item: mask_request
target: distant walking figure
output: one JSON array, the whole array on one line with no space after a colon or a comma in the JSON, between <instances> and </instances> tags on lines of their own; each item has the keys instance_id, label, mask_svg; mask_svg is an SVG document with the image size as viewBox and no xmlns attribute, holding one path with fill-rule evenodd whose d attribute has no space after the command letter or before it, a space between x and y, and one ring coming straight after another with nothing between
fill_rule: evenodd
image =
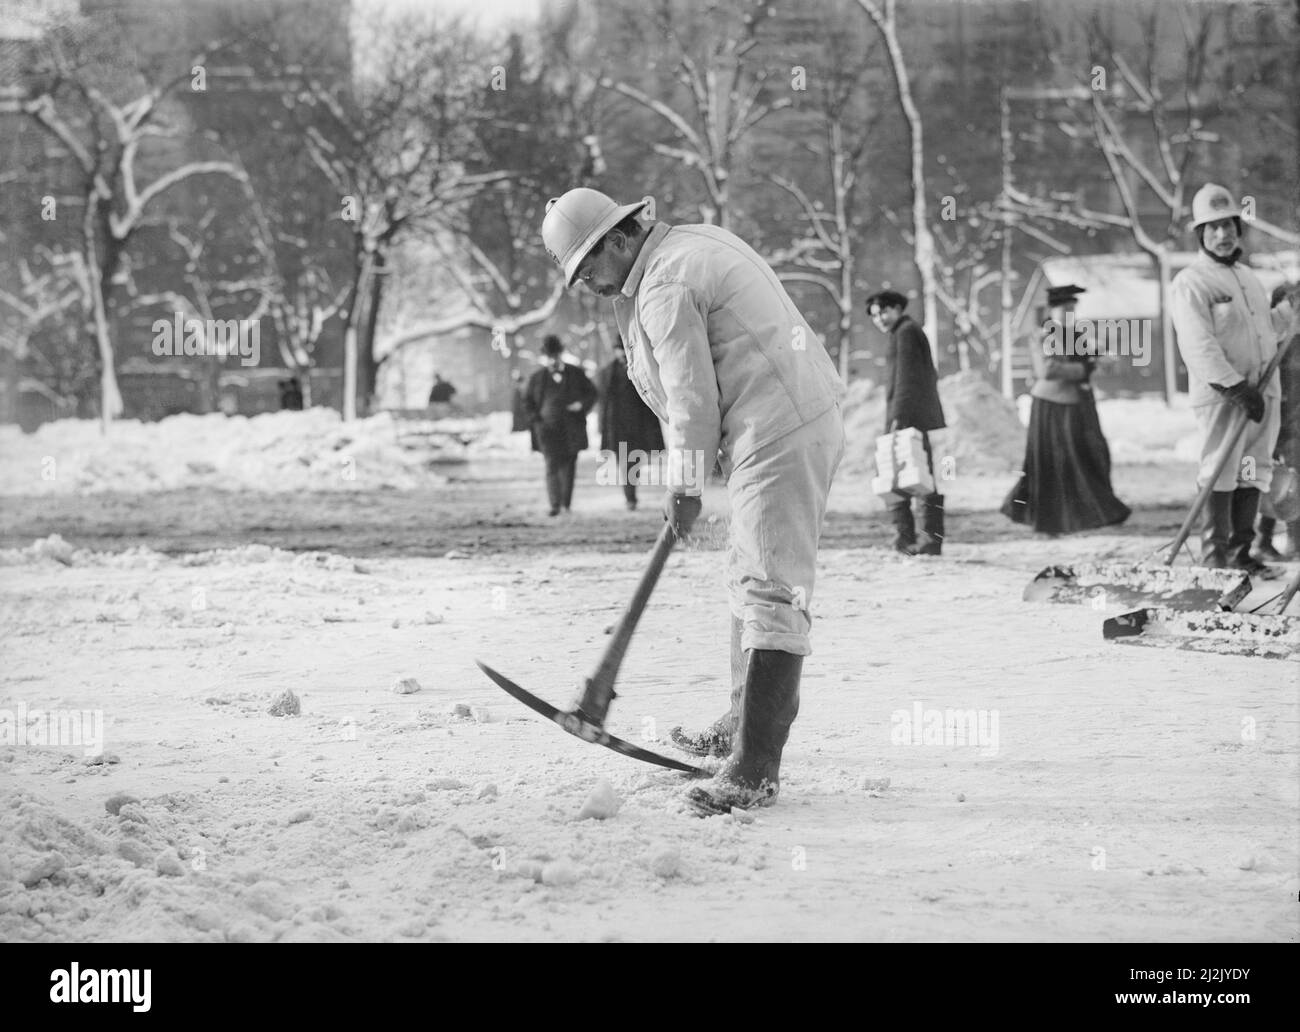
<instances>
[{"instance_id":1,"label":"distant walking figure","mask_svg":"<svg viewBox=\"0 0 1300 1032\"><path fill-rule=\"evenodd\" d=\"M639 464L634 459L620 465L619 470L626 506L630 510L637 509L637 484L631 481L636 474L653 468L651 463L664 448L662 429L657 417L641 398L629 376L624 342L620 338L615 345L614 359L599 373L598 388L601 400L600 419L601 447L603 452L618 455L621 443L625 454L642 453ZM635 462L635 473L629 473L628 465Z\"/></svg>"},{"instance_id":2,"label":"distant walking figure","mask_svg":"<svg viewBox=\"0 0 1300 1032\"><path fill-rule=\"evenodd\" d=\"M931 478L934 479L933 456L929 432L946 427L938 387L937 373L932 358L930 344L922 328L904 312L908 298L894 291L886 290L869 296L865 303L867 313L879 330L888 335L885 433L913 427L920 431ZM933 492L921 498L922 532L918 541L911 497L888 507L895 528L894 549L905 554L940 555L945 535L944 495Z\"/></svg>"},{"instance_id":3,"label":"distant walking figure","mask_svg":"<svg viewBox=\"0 0 1300 1032\"><path fill-rule=\"evenodd\" d=\"M570 510L578 454L588 447L586 417L598 400L595 387L579 367L566 363L563 358L563 346L558 337L549 334L542 343L544 365L529 380L525 400L530 424L533 428L533 450L542 452L546 465L546 482L550 507L549 515L553 517Z\"/></svg>"},{"instance_id":4,"label":"distant walking figure","mask_svg":"<svg viewBox=\"0 0 1300 1032\"><path fill-rule=\"evenodd\" d=\"M280 392L280 406L282 410L302 410L304 406L304 396L298 378L294 377L285 380L277 381Z\"/></svg>"},{"instance_id":5,"label":"distant walking figure","mask_svg":"<svg viewBox=\"0 0 1300 1032\"><path fill-rule=\"evenodd\" d=\"M1079 352L1088 348L1058 349L1048 343L1060 340L1057 326L1067 325L1066 314L1073 312L1083 288L1071 285L1048 288L1048 303L1054 323L1045 327L1042 343L1030 350L1036 379L1030 392L1033 397L1022 476L1004 501L1000 511L1010 519L1030 526L1036 531L1053 535L1076 532L1123 523L1132 511L1114 495L1111 485L1111 457L1101 426L1089 381L1095 366L1095 359ZM1055 355L1055 350L1074 350L1074 354ZM1076 329L1076 341L1085 333Z\"/></svg>"}]
</instances>

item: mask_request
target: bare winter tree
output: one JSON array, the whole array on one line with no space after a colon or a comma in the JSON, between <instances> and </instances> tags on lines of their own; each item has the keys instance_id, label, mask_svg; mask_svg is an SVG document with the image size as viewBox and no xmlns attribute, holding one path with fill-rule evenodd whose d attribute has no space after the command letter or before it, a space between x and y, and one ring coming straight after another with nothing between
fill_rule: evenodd
<instances>
[{"instance_id":1,"label":"bare winter tree","mask_svg":"<svg viewBox=\"0 0 1300 1032\"><path fill-rule=\"evenodd\" d=\"M548 320L556 311L565 286L539 234L549 199L565 189L584 184L604 171L599 148L599 122L608 95L587 76L573 73L575 27L561 22L543 27L543 36L531 50L517 33L508 37L500 69L508 88L488 91L477 137L484 169L507 169L509 177L480 193L466 208L455 234L441 234L434 243L444 253L446 270L455 279L477 325L492 315L492 346L514 368L519 331Z\"/></svg>"},{"instance_id":2,"label":"bare winter tree","mask_svg":"<svg viewBox=\"0 0 1300 1032\"><path fill-rule=\"evenodd\" d=\"M552 273L547 293L526 303L524 294L501 267L470 237L458 235L440 240L436 245L444 257L446 270L459 287L467 304L460 315L437 320L436 324L443 327L438 333L447 333L459 328L476 327L492 330L494 336L493 347L507 359L513 351L512 339L524 329L544 322L553 315L564 292L563 278ZM537 236L534 222L518 228L514 241L522 241L526 235ZM425 328L426 335L436 335Z\"/></svg>"},{"instance_id":3,"label":"bare winter tree","mask_svg":"<svg viewBox=\"0 0 1300 1032\"><path fill-rule=\"evenodd\" d=\"M21 370L31 366L45 394L57 410L68 409L75 395L78 364L60 348L49 349L33 345L34 338L56 324L54 340L65 338L58 330L72 330L65 336L75 341L77 333L71 322L78 316L85 293L82 284L85 278L81 255L77 252L55 252L39 246L32 256L17 259L5 279L14 289L0 289L0 349L7 378L7 397L16 400Z\"/></svg>"},{"instance_id":4,"label":"bare winter tree","mask_svg":"<svg viewBox=\"0 0 1300 1032\"><path fill-rule=\"evenodd\" d=\"M936 363L938 359L937 285L935 247L929 219L925 178L923 125L920 113L913 98L905 57L899 40L895 0L858 0L859 5L879 31L886 47L901 109L908 128L911 146L912 214L911 240L914 262L921 280L923 311L923 328L930 341Z\"/></svg>"},{"instance_id":5,"label":"bare winter tree","mask_svg":"<svg viewBox=\"0 0 1300 1032\"><path fill-rule=\"evenodd\" d=\"M485 89L491 88L492 65L473 36L459 26L412 14L367 22L367 36L358 42L360 66L350 90L331 89L309 78L297 83L294 103L312 116L303 129L309 155L339 197L340 218L348 225L354 240L354 272L345 308L343 416L349 420L356 417L359 396L364 409L373 395L375 371L373 332L381 306L387 255L396 240L418 227L447 226L482 188L505 178L503 171L471 171L475 150L476 111Z\"/></svg>"},{"instance_id":6,"label":"bare winter tree","mask_svg":"<svg viewBox=\"0 0 1300 1032\"><path fill-rule=\"evenodd\" d=\"M554 314L563 290L563 283L558 280L550 296L540 305L512 316L505 316L481 305L482 296L467 290L468 303L458 311L443 317L425 322L395 334L385 354L385 360L395 355L403 348L467 328L476 328L492 332L494 339L493 346L500 350L504 342L529 328L547 322Z\"/></svg>"},{"instance_id":7,"label":"bare winter tree","mask_svg":"<svg viewBox=\"0 0 1300 1032\"><path fill-rule=\"evenodd\" d=\"M247 219L241 223L256 261L256 272L247 278L249 289L256 290L258 309L270 320L282 364L300 380L305 407L312 405L311 370L317 367L317 352L329 323L340 315L352 290L351 278L336 275L326 249L312 246L283 221L273 221L251 181L244 184Z\"/></svg>"},{"instance_id":8,"label":"bare winter tree","mask_svg":"<svg viewBox=\"0 0 1300 1032\"><path fill-rule=\"evenodd\" d=\"M1150 256L1156 276L1163 345L1166 401L1176 393L1175 345L1168 296L1172 278L1171 257L1183 235L1190 190L1196 184L1205 145L1219 141L1219 136L1207 128L1207 106L1204 99L1209 56L1222 12L1212 6L1175 12L1175 26L1167 26L1168 10L1153 4L1147 11L1132 13L1139 27L1131 44L1119 44L1101 17L1094 14L1085 27L1090 56L1089 67L1077 69L1077 86L1059 92L1071 115L1058 121L1059 132L1072 139L1079 138L1081 122L1094 142L1119 202L1120 212L1102 210L1088 204L1078 191L1042 198L1011 188L1004 202L1009 214L1031 220L1055 222L1086 230L1118 229L1127 233L1138 248ZM1181 53L1170 41L1181 39Z\"/></svg>"},{"instance_id":9,"label":"bare winter tree","mask_svg":"<svg viewBox=\"0 0 1300 1032\"><path fill-rule=\"evenodd\" d=\"M790 176L774 174L768 178L794 201L804 230L789 246L771 251L768 256L784 282L808 282L823 289L832 298L838 313L836 354L842 379L848 383L855 309L854 276L854 246L861 228L857 216L862 159L877 118L864 110L862 92L864 76L871 62L870 52L856 61L848 51L853 39L845 32L832 32L814 79L814 108L820 139L806 146L819 166L824 187L820 197Z\"/></svg>"},{"instance_id":10,"label":"bare winter tree","mask_svg":"<svg viewBox=\"0 0 1300 1032\"><path fill-rule=\"evenodd\" d=\"M30 117L63 146L79 171L81 199L79 246L85 271L83 304L89 318L100 367L101 416L105 423L123 413L116 371L117 354L111 331L114 292L128 248L150 209L163 194L195 176L218 175L243 180L244 172L229 160L176 161L169 156L176 150L163 141L179 137L185 130L167 98L202 81L208 57L221 47L218 43L205 48L184 64L184 72L150 81L138 68L123 76L120 66L106 73L103 55L94 51L106 42L96 36L96 26L83 19L50 28L46 36L42 64L31 77L24 95L0 104L0 111L18 111ZM145 182L143 167L153 173Z\"/></svg>"},{"instance_id":11,"label":"bare winter tree","mask_svg":"<svg viewBox=\"0 0 1300 1032\"><path fill-rule=\"evenodd\" d=\"M814 201L797 182L780 175L772 175L770 180L790 195L798 205L808 231L788 247L771 252L767 258L775 266L782 281L811 283L825 290L833 300L838 311L837 348L840 375L847 383L854 311L853 250L855 235L851 232L849 219L857 177L851 166L856 160L844 150L843 126L828 127L828 142L830 149L832 208L827 212L820 200Z\"/></svg>"},{"instance_id":12,"label":"bare winter tree","mask_svg":"<svg viewBox=\"0 0 1300 1032\"><path fill-rule=\"evenodd\" d=\"M28 259L20 259L16 266L17 290L0 289L0 349L21 360L26 357L31 338L46 322L76 307L80 299L75 269L69 275L69 268L75 266L79 257L76 253L56 255L40 248L44 269L35 271Z\"/></svg>"},{"instance_id":13,"label":"bare winter tree","mask_svg":"<svg viewBox=\"0 0 1300 1032\"><path fill-rule=\"evenodd\" d=\"M963 372L972 369L972 350L981 356L986 370L993 368L1000 328L986 318L980 296L985 289L1001 285L1001 271L996 264L995 253L1001 242L1001 216L996 203L970 201L973 191L950 162L942 156L937 161L951 179L950 193L944 197L933 231L936 245L936 300L952 316L955 326L959 367Z\"/></svg>"},{"instance_id":14,"label":"bare winter tree","mask_svg":"<svg viewBox=\"0 0 1300 1032\"><path fill-rule=\"evenodd\" d=\"M134 308L144 309L161 307L168 316L179 315L184 325L195 319L203 326L202 373L199 378L202 389L204 411L217 411L220 391L220 376L227 359L231 357L232 332L238 337L238 323L256 324L268 310L271 295L266 277L260 274L223 278L213 269L207 253L213 222L220 216L216 209L210 209L192 225L182 226L176 218L168 221L167 236L180 253L178 285L174 288L142 293L129 273L124 286Z\"/></svg>"},{"instance_id":15,"label":"bare winter tree","mask_svg":"<svg viewBox=\"0 0 1300 1032\"><path fill-rule=\"evenodd\" d=\"M561 306L565 285L541 240L540 228L549 199L566 188L590 182L605 172L600 146L600 122L607 95L590 76L579 72L590 55L577 52L587 44L575 12L569 9L543 24L537 46L530 48L523 37L512 33L502 51L502 63L494 69L505 89L486 90L477 132L480 168L505 171L505 178L478 193L449 228L440 225L424 235L432 252L439 257L438 274L455 285L441 311L391 329L383 363L409 346L470 327L490 332L491 346L512 369L517 366L521 349L519 338L528 329L550 323L570 306ZM608 344L607 312L604 318L569 327L574 336L594 335ZM579 294L572 306L582 310L585 301Z\"/></svg>"},{"instance_id":16,"label":"bare winter tree","mask_svg":"<svg viewBox=\"0 0 1300 1032\"><path fill-rule=\"evenodd\" d=\"M656 5L652 15L653 28L670 46L676 60L675 79L685 92L685 103L676 104L625 81L603 76L601 85L625 97L661 119L672 131L674 142L653 144L655 152L678 161L698 179L706 196L702 211L705 221L730 229L734 221L732 185L742 141L765 117L793 103L789 94L775 98L768 84L769 74L752 60L761 27L773 10L765 0L739 0L729 3L712 3L704 12L692 11L695 23L684 25L685 14L666 1Z\"/></svg>"}]
</instances>

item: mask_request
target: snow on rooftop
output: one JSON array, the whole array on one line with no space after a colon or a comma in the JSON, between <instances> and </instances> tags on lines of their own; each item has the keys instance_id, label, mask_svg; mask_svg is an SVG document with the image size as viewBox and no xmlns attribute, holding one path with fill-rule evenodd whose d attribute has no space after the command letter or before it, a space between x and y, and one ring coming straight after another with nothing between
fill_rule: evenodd
<instances>
[{"instance_id":1,"label":"snow on rooftop","mask_svg":"<svg viewBox=\"0 0 1300 1032\"><path fill-rule=\"evenodd\" d=\"M1078 298L1077 316L1081 319L1122 317L1155 319L1159 317L1158 291L1155 270L1150 257L1144 253L1076 255L1049 258L1042 261L1041 267L1046 286L1077 284L1087 291ZM1300 280L1300 252L1291 251L1252 253L1246 263L1256 271L1268 291L1280 283ZM1196 251L1180 251L1171 253L1171 274L1176 275L1196 257Z\"/></svg>"}]
</instances>

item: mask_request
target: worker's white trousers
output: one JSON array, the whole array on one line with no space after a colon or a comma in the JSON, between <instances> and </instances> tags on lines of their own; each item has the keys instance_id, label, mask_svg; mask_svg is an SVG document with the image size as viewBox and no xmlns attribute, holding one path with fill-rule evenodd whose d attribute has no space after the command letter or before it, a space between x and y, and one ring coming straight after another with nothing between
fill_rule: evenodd
<instances>
[{"instance_id":1,"label":"worker's white trousers","mask_svg":"<svg viewBox=\"0 0 1300 1032\"><path fill-rule=\"evenodd\" d=\"M1229 492L1243 486L1268 492L1272 481L1273 455L1280 429L1280 398L1265 396L1265 418L1259 423L1247 421L1245 430L1232 449L1230 457L1214 483L1213 491ZM1201 438L1201 455L1197 481L1198 487L1204 487L1214 473L1214 465L1227 436L1235 413L1240 411L1236 405L1226 400L1220 403L1193 407Z\"/></svg>"},{"instance_id":2,"label":"worker's white trousers","mask_svg":"<svg viewBox=\"0 0 1300 1032\"><path fill-rule=\"evenodd\" d=\"M731 509L728 585L731 613L743 622L742 644L745 649L778 650L798 655L810 655L811 604L814 592L817 551L832 479L845 451L845 437L840 409L836 405L819 417L742 459L731 469L728 485Z\"/></svg>"}]
</instances>

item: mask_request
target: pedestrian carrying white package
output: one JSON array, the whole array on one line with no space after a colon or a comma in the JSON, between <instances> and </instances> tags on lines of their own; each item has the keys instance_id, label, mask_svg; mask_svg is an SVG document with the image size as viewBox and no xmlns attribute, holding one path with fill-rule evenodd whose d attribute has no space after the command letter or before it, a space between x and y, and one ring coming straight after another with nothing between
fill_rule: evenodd
<instances>
[{"instance_id":1,"label":"pedestrian carrying white package","mask_svg":"<svg viewBox=\"0 0 1300 1032\"><path fill-rule=\"evenodd\" d=\"M935 484L925 452L922 432L914 428L906 428L877 437L876 452L877 476L872 479L872 491L887 503L901 501L905 496L928 495L935 491Z\"/></svg>"}]
</instances>

